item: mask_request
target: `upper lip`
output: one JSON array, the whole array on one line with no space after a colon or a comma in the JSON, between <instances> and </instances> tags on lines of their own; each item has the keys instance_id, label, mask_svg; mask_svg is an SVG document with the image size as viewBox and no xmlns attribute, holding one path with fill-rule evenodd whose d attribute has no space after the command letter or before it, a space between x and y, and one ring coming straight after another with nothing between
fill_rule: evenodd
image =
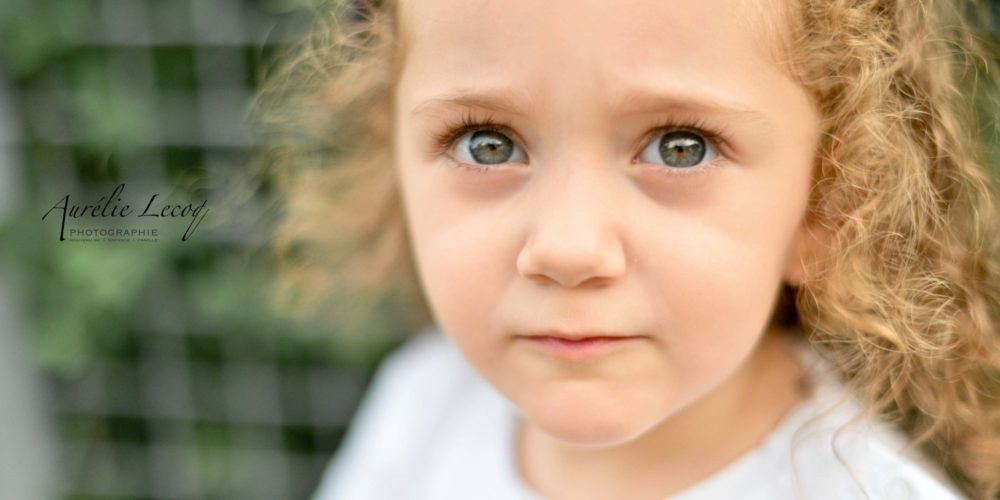
<instances>
[{"instance_id":1,"label":"upper lip","mask_svg":"<svg viewBox=\"0 0 1000 500\"><path fill-rule=\"evenodd\" d=\"M636 337L636 335L628 335L620 333L593 330L570 332L554 330L547 330L543 331L534 331L519 335L523 337L551 337L569 340L579 340L591 338L623 338Z\"/></svg>"}]
</instances>

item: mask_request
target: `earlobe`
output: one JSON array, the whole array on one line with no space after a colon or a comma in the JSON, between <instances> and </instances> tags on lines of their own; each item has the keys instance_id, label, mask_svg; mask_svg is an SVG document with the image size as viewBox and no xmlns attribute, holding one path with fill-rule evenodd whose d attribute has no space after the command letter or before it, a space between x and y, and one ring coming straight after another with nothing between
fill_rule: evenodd
<instances>
[{"instance_id":1,"label":"earlobe","mask_svg":"<svg viewBox=\"0 0 1000 500\"><path fill-rule=\"evenodd\" d=\"M783 277L784 281L793 286L800 286L804 280L805 274L805 266L804 261L807 251L803 243L804 239L802 236L803 231L800 229L797 233L787 259L783 273Z\"/></svg>"},{"instance_id":2,"label":"earlobe","mask_svg":"<svg viewBox=\"0 0 1000 500\"><path fill-rule=\"evenodd\" d=\"M790 285L795 287L799 287L806 281L807 275L806 269L808 260L811 254L807 248L804 252L798 253L797 252L795 262L789 261L789 264L785 271L784 277L786 282Z\"/></svg>"},{"instance_id":3,"label":"earlobe","mask_svg":"<svg viewBox=\"0 0 1000 500\"><path fill-rule=\"evenodd\" d=\"M800 286L810 279L810 270L814 267L817 257L820 253L823 242L819 234L819 227L804 220L796 234L783 273L783 279L792 286Z\"/></svg>"}]
</instances>

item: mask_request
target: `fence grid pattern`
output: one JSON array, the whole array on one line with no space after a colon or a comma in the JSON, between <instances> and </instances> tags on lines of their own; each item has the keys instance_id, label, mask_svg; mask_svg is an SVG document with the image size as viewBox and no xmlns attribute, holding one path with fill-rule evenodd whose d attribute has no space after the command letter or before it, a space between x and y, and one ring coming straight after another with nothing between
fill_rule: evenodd
<instances>
[{"instance_id":1,"label":"fence grid pattern","mask_svg":"<svg viewBox=\"0 0 1000 500\"><path fill-rule=\"evenodd\" d=\"M115 338L86 368L73 376L47 372L45 379L58 445L59 495L68 499L200 499L204 498L283 499L307 498L341 439L373 370L339 365L320 353L329 348L322 340L275 334L249 339L199 323L196 312L181 299L191 285L182 269L158 279L128 333ZM187 176L223 180L247 168L255 146L245 124L247 106L261 80L262 68L279 48L295 40L308 24L308 13L274 2L243 0L75 0L62 5L71 8L75 29L65 35L67 44L37 71L14 80L16 143L29 190L36 199L54 199L82 185L121 182L139 186L168 186ZM229 235L222 229L202 234L220 252L254 243L259 235L241 233ZM109 155L99 146L106 142L131 144L123 154ZM82 87L97 97L82 106L75 95ZM119 125L107 131L91 126L104 120ZM102 120L86 119L97 113Z\"/></svg>"}]
</instances>

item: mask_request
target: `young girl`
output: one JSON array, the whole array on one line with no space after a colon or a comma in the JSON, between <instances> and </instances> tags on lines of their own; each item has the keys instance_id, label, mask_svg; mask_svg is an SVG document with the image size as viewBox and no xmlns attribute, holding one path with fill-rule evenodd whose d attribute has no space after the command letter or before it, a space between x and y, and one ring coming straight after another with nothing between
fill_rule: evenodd
<instances>
[{"instance_id":1,"label":"young girl","mask_svg":"<svg viewBox=\"0 0 1000 500\"><path fill-rule=\"evenodd\" d=\"M641 0L586 2L408 0L335 7L259 100L266 122L278 128L277 177L289 208L276 240L288 258L287 283L313 296L368 289L413 307L405 320L425 328L384 362L345 442L316 495L316 499L693 499L995 498L1000 488L1000 280L996 184L989 171L992 128L979 126L975 109L996 112L996 71L956 1L826 0Z\"/></svg>"}]
</instances>

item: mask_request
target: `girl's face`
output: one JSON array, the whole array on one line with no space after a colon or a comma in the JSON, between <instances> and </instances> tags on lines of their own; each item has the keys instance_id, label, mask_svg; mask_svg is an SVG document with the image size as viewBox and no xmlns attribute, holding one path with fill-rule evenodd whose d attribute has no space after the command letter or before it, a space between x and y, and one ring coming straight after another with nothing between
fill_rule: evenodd
<instances>
[{"instance_id":1,"label":"girl's face","mask_svg":"<svg viewBox=\"0 0 1000 500\"><path fill-rule=\"evenodd\" d=\"M418 270L435 317L473 367L548 435L579 445L624 443L742 376L739 368L758 353L782 280L795 273L820 121L812 99L775 64L776 45L765 26L779 26L774 6L724 0L634 0L614 2L575 2L418 0L400 5L408 47L394 102L395 158ZM589 356L569 359L521 336L554 333L631 336Z\"/></svg>"}]
</instances>

